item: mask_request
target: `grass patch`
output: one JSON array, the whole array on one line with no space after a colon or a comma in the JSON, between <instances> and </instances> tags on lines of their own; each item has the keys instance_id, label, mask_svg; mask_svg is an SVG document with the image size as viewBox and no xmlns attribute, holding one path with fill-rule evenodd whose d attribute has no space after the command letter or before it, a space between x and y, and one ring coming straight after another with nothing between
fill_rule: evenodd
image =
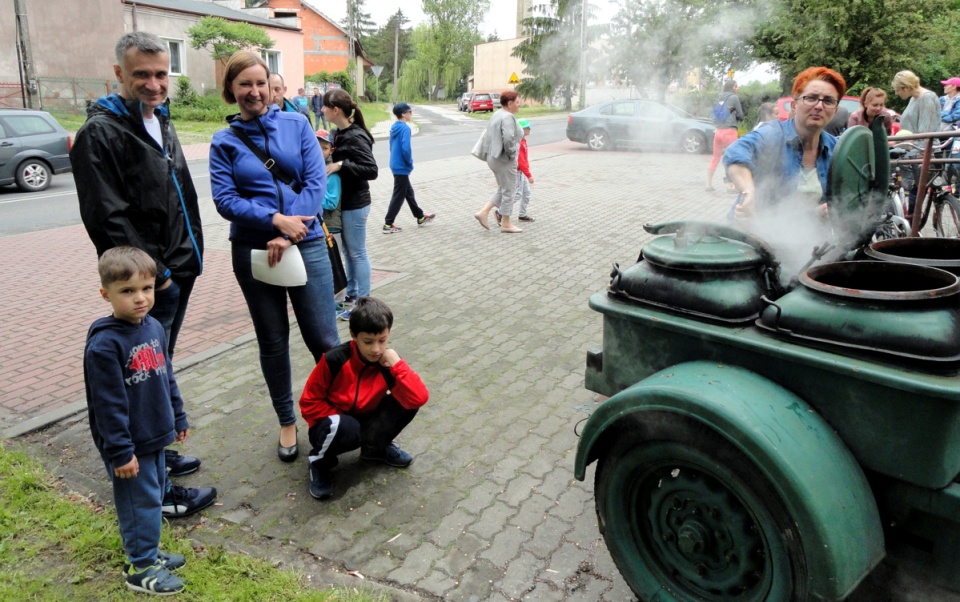
<instances>
[{"instance_id":1,"label":"grass patch","mask_svg":"<svg viewBox=\"0 0 960 602\"><path fill-rule=\"evenodd\" d=\"M60 493L53 478L44 472L41 465L22 452L10 451L0 444L0 575L0 600L35 600L40 601L83 600L111 602L132 599L121 577L124 555L113 509L96 504L80 496ZM387 602L387 595L356 588L313 590L302 576L292 571L277 569L265 561L215 548L193 547L182 530L164 525L161 548L186 555L189 564L178 572L189 584L177 600L339 602Z\"/></svg>"},{"instance_id":2,"label":"grass patch","mask_svg":"<svg viewBox=\"0 0 960 602\"><path fill-rule=\"evenodd\" d=\"M217 98L203 97L203 105L196 107L172 107L171 115L179 139L182 145L209 143L213 134L227 126L225 117L238 112L236 105L227 105ZM367 125L371 130L378 122L391 120L390 103L360 103L360 107ZM74 136L86 119L86 113L72 113L64 111L50 112L64 128Z\"/></svg>"}]
</instances>

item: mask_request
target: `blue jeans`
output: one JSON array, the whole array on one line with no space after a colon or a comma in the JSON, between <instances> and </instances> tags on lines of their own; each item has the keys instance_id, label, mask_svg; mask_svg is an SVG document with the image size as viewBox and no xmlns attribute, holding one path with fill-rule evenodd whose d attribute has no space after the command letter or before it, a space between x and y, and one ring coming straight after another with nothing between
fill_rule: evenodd
<instances>
[{"instance_id":1,"label":"blue jeans","mask_svg":"<svg viewBox=\"0 0 960 602\"><path fill-rule=\"evenodd\" d=\"M284 287L267 284L253 278L250 263L252 246L236 241L232 244L233 269L246 301L254 326L259 347L261 367L280 426L296 424L293 404L291 364L289 342L290 325L287 309L287 295L290 299L301 334L315 361L319 362L321 355L340 343L337 329L332 270L325 241L322 238L298 244L307 271L308 281L304 286Z\"/></svg>"},{"instance_id":2,"label":"blue jeans","mask_svg":"<svg viewBox=\"0 0 960 602\"><path fill-rule=\"evenodd\" d=\"M347 296L354 298L369 296L371 285L371 267L366 248L366 223L372 205L368 205L360 209L342 211L342 228L343 250L346 261L345 268L347 275Z\"/></svg>"},{"instance_id":3,"label":"blue jeans","mask_svg":"<svg viewBox=\"0 0 960 602\"><path fill-rule=\"evenodd\" d=\"M155 303L149 314L161 324L165 332L167 343L167 354L172 360L178 335L184 320L189 297L193 289L196 277L174 278L170 279L170 286L164 289L155 291Z\"/></svg>"},{"instance_id":4,"label":"blue jeans","mask_svg":"<svg viewBox=\"0 0 960 602\"><path fill-rule=\"evenodd\" d=\"M139 570L156 564L162 523L162 502L165 483L165 457L163 451L138 457L139 471L135 478L121 479L116 477L108 461L104 461L110 479L112 483L113 495L123 546L129 562Z\"/></svg>"}]
</instances>

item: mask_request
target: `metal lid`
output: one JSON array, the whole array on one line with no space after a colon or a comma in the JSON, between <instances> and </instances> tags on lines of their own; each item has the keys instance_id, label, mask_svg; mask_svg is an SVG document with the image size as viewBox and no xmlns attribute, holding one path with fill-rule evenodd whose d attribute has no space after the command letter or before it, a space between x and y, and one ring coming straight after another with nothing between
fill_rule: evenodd
<instances>
[{"instance_id":1,"label":"metal lid","mask_svg":"<svg viewBox=\"0 0 960 602\"><path fill-rule=\"evenodd\" d=\"M749 244L700 231L681 230L674 235L661 236L644 245L642 252L644 259L658 265L678 269L706 271L724 271L746 269L761 265L762 256Z\"/></svg>"},{"instance_id":2,"label":"metal lid","mask_svg":"<svg viewBox=\"0 0 960 602\"><path fill-rule=\"evenodd\" d=\"M960 292L960 281L954 274L940 269L918 265L876 261L851 261L825 264L807 269L800 277L800 282L808 289L836 297L893 302L902 301L925 301L953 296Z\"/></svg>"},{"instance_id":3,"label":"metal lid","mask_svg":"<svg viewBox=\"0 0 960 602\"><path fill-rule=\"evenodd\" d=\"M876 228L885 200L883 191L877 190L879 174L876 156L878 143L886 148L885 132L880 128L880 135L863 126L854 126L845 131L834 149L828 173L826 193L830 220L840 248L846 250L854 249L868 244ZM885 168L881 164L880 172ZM887 162L886 171L890 170Z\"/></svg>"}]
</instances>

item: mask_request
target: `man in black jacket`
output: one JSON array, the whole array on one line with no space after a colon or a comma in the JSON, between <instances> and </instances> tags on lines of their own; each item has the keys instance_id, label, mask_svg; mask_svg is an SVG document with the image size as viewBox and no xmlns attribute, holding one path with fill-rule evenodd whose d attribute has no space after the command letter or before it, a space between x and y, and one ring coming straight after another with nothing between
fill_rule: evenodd
<instances>
[{"instance_id":1,"label":"man in black jacket","mask_svg":"<svg viewBox=\"0 0 960 602\"><path fill-rule=\"evenodd\" d=\"M169 57L167 45L154 34L134 32L121 36L115 47L117 64L113 67L122 92L101 98L88 108L87 120L78 132L70 155L83 223L99 255L116 246L134 246L147 252L157 263L155 303L149 314L163 326L167 340L167 354L172 358L177 338L195 280L202 270L203 241L197 195L167 108ZM167 450L166 462L172 476L191 473L199 467L201 461Z\"/></svg>"}]
</instances>

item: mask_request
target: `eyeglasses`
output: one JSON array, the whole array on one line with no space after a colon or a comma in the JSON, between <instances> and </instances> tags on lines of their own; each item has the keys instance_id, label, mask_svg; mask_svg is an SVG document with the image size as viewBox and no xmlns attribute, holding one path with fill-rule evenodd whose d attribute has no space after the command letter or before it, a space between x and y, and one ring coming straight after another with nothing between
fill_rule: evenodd
<instances>
[{"instance_id":1,"label":"eyeglasses","mask_svg":"<svg viewBox=\"0 0 960 602\"><path fill-rule=\"evenodd\" d=\"M807 95L805 96L801 96L798 100L802 101L805 106L810 107L814 107L818 102L822 102L825 108L831 108L837 106L838 102L838 99L831 97L819 97L815 95Z\"/></svg>"}]
</instances>

